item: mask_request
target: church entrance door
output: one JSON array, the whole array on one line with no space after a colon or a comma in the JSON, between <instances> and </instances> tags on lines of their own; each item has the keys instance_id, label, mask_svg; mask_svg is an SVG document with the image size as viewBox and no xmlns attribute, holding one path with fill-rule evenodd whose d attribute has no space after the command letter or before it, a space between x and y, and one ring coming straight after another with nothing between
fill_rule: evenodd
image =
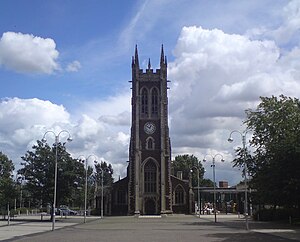
<instances>
[{"instance_id":1,"label":"church entrance door","mask_svg":"<svg viewBox=\"0 0 300 242\"><path fill-rule=\"evenodd\" d=\"M152 198L148 198L147 200L146 198L145 205L145 215L153 215L157 214L156 209L156 204L154 199Z\"/></svg>"}]
</instances>

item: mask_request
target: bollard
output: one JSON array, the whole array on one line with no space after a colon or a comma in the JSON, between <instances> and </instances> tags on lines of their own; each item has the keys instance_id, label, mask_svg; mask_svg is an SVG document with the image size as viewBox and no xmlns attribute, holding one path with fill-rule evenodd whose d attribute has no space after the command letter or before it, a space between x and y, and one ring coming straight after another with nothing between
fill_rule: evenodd
<instances>
[{"instance_id":1,"label":"bollard","mask_svg":"<svg viewBox=\"0 0 300 242\"><path fill-rule=\"evenodd\" d=\"M8 208L7 206L8 212L7 210L8 220L8 225L10 225L10 213L9 202L8 204Z\"/></svg>"}]
</instances>

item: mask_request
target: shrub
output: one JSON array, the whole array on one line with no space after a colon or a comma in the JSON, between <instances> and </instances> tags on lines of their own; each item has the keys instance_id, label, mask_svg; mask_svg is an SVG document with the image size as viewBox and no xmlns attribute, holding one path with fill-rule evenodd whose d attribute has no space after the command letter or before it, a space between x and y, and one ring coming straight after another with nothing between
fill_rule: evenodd
<instances>
[{"instance_id":1,"label":"shrub","mask_svg":"<svg viewBox=\"0 0 300 242\"><path fill-rule=\"evenodd\" d=\"M100 212L99 209L92 209L90 213L91 215L96 216L100 216Z\"/></svg>"},{"instance_id":2,"label":"shrub","mask_svg":"<svg viewBox=\"0 0 300 242\"><path fill-rule=\"evenodd\" d=\"M295 217L297 213L293 210L284 208L281 208L277 209L265 209L257 211L253 216L254 220L265 221L273 221L284 220L288 220L290 216Z\"/></svg>"}]
</instances>

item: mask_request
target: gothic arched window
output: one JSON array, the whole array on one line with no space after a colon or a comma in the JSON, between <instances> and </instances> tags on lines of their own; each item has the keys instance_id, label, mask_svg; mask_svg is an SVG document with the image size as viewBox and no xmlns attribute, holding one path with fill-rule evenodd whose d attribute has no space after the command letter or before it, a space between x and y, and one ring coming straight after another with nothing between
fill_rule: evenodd
<instances>
[{"instance_id":1,"label":"gothic arched window","mask_svg":"<svg viewBox=\"0 0 300 242\"><path fill-rule=\"evenodd\" d=\"M151 159L145 164L144 169L144 192L147 193L155 193L156 191L156 166L153 160Z\"/></svg>"},{"instance_id":2,"label":"gothic arched window","mask_svg":"<svg viewBox=\"0 0 300 242\"><path fill-rule=\"evenodd\" d=\"M154 150L155 149L155 145L154 140L152 137L148 137L146 140L146 149L150 150Z\"/></svg>"},{"instance_id":3,"label":"gothic arched window","mask_svg":"<svg viewBox=\"0 0 300 242\"><path fill-rule=\"evenodd\" d=\"M142 115L147 116L148 114L148 90L145 88L143 88L141 92L141 113Z\"/></svg>"},{"instance_id":4,"label":"gothic arched window","mask_svg":"<svg viewBox=\"0 0 300 242\"><path fill-rule=\"evenodd\" d=\"M174 200L175 204L180 205L185 204L185 192L182 186L178 185L175 189L174 194L175 192L175 198Z\"/></svg>"},{"instance_id":5,"label":"gothic arched window","mask_svg":"<svg viewBox=\"0 0 300 242\"><path fill-rule=\"evenodd\" d=\"M154 88L151 93L151 112L152 116L158 116L158 93L157 88Z\"/></svg>"}]
</instances>

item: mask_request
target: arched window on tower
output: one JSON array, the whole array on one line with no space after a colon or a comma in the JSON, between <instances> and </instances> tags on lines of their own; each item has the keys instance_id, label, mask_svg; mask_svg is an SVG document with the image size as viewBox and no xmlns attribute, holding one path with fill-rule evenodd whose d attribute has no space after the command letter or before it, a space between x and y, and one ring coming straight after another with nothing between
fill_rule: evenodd
<instances>
[{"instance_id":1,"label":"arched window on tower","mask_svg":"<svg viewBox=\"0 0 300 242\"><path fill-rule=\"evenodd\" d=\"M151 159L149 159L145 165L144 168L144 192L147 193L155 193L156 191L156 166L153 160Z\"/></svg>"},{"instance_id":2,"label":"arched window on tower","mask_svg":"<svg viewBox=\"0 0 300 242\"><path fill-rule=\"evenodd\" d=\"M148 90L145 88L143 88L141 92L141 115L145 117L148 116Z\"/></svg>"},{"instance_id":3,"label":"arched window on tower","mask_svg":"<svg viewBox=\"0 0 300 242\"><path fill-rule=\"evenodd\" d=\"M159 111L158 102L158 92L157 88L153 88L155 89L152 89L151 96L151 115L155 117L159 116L158 115L158 109Z\"/></svg>"},{"instance_id":4,"label":"arched window on tower","mask_svg":"<svg viewBox=\"0 0 300 242\"><path fill-rule=\"evenodd\" d=\"M155 148L155 143L153 138L152 137L148 137L146 140L146 149L149 150L154 150Z\"/></svg>"}]
</instances>

